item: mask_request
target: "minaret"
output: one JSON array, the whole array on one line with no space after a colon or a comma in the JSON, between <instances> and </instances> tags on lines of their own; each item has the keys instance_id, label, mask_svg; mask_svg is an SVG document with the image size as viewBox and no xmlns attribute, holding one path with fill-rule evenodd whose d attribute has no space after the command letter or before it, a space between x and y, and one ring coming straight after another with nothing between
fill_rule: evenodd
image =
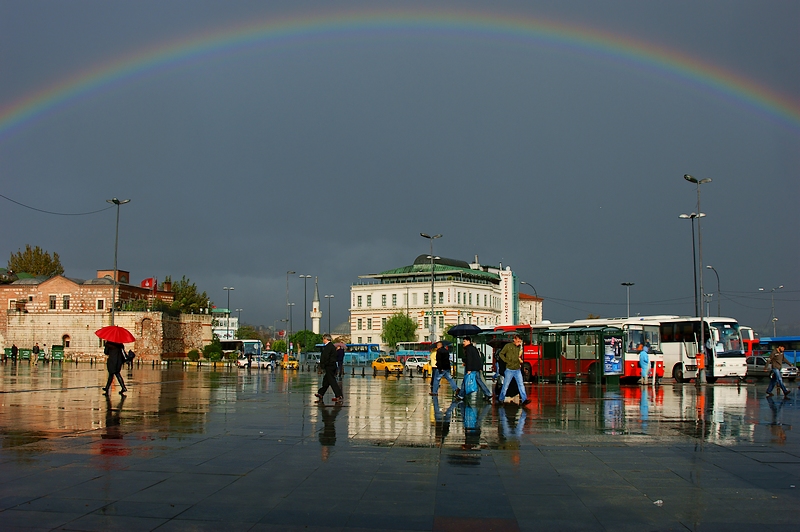
<instances>
[{"instance_id":1,"label":"minaret","mask_svg":"<svg viewBox=\"0 0 800 532\"><path fill-rule=\"evenodd\" d=\"M310 313L310 317L312 318L312 332L315 334L320 334L320 320L322 316L322 312L320 310L320 303L318 287L318 279L319 278L315 277L315 287L313 299L312 304L312 309Z\"/></svg>"}]
</instances>

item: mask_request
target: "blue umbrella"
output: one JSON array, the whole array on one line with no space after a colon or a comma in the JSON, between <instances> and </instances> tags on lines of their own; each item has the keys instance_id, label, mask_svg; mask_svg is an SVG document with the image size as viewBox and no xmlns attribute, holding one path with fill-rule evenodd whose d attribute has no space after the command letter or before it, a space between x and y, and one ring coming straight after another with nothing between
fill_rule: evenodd
<instances>
[{"instance_id":1,"label":"blue umbrella","mask_svg":"<svg viewBox=\"0 0 800 532\"><path fill-rule=\"evenodd\" d=\"M460 324L451 328L448 332L449 336L458 337L472 336L481 333L483 330L476 325L470 324Z\"/></svg>"}]
</instances>

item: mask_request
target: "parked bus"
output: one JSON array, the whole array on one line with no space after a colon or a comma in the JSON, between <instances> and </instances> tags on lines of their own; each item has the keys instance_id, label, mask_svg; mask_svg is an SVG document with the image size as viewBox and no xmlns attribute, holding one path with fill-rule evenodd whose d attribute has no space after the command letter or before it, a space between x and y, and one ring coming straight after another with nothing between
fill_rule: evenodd
<instances>
[{"instance_id":1,"label":"parked bus","mask_svg":"<svg viewBox=\"0 0 800 532\"><path fill-rule=\"evenodd\" d=\"M705 359L706 377L707 383L714 383L718 378L733 377L743 379L746 374L746 346L742 339L738 322L734 318L718 317L703 317L703 336L706 340ZM668 373L678 382L686 382L697 377L698 369L697 353L701 353L701 317L661 316L648 317L660 321L661 344L664 355L664 363Z\"/></svg>"},{"instance_id":2,"label":"parked bus","mask_svg":"<svg viewBox=\"0 0 800 532\"><path fill-rule=\"evenodd\" d=\"M758 340L754 350L756 355L765 356L769 356L773 348L777 346L783 346L785 350L784 355L788 361L795 365L799 363L800 353L800 336L782 336L780 337L762 337Z\"/></svg>"},{"instance_id":3,"label":"parked bus","mask_svg":"<svg viewBox=\"0 0 800 532\"><path fill-rule=\"evenodd\" d=\"M760 341L757 334L752 328L745 326L740 326L740 332L742 339L743 344L745 347L745 357L753 356L757 348Z\"/></svg>"},{"instance_id":4,"label":"parked bus","mask_svg":"<svg viewBox=\"0 0 800 532\"><path fill-rule=\"evenodd\" d=\"M643 346L647 344L652 368L659 379L665 374L659 335L659 322L642 318L613 318L605 319L579 320L565 323L507 326L499 326L494 330L519 333L523 340L523 375L526 380L543 380L559 382L565 380L600 382L603 376L616 375L623 381L634 381L640 378L639 356Z\"/></svg>"},{"instance_id":5,"label":"parked bus","mask_svg":"<svg viewBox=\"0 0 800 532\"><path fill-rule=\"evenodd\" d=\"M243 340L236 339L232 340L220 340L222 351L225 354L235 352L239 355L261 355L264 348L261 340Z\"/></svg>"},{"instance_id":6,"label":"parked bus","mask_svg":"<svg viewBox=\"0 0 800 532\"><path fill-rule=\"evenodd\" d=\"M377 358L382 355L379 344L371 343L365 343L363 344L346 344L345 351L345 356L344 363L347 365L367 365Z\"/></svg>"},{"instance_id":7,"label":"parked bus","mask_svg":"<svg viewBox=\"0 0 800 532\"><path fill-rule=\"evenodd\" d=\"M435 350L435 344L428 342L398 342L396 345L395 356L401 363L405 364L406 359L413 356L416 357L421 356L430 357L432 351Z\"/></svg>"}]
</instances>

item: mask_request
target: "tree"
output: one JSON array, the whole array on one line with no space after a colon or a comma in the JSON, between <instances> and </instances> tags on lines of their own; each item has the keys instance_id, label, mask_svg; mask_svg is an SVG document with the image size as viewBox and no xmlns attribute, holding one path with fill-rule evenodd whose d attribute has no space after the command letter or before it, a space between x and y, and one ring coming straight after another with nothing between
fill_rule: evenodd
<instances>
[{"instance_id":1,"label":"tree","mask_svg":"<svg viewBox=\"0 0 800 532\"><path fill-rule=\"evenodd\" d=\"M38 246L34 248L27 244L24 252L20 250L16 254L12 252L8 264L8 269L16 273L27 273L36 276L45 276L52 277L56 275L63 275L64 269L60 262L59 254L54 252L52 256Z\"/></svg>"},{"instance_id":2,"label":"tree","mask_svg":"<svg viewBox=\"0 0 800 532\"><path fill-rule=\"evenodd\" d=\"M172 291L174 295L174 300L170 309L185 313L199 313L200 309L209 307L209 299L206 292L199 293L195 284L191 282L184 274L180 281L172 283ZM164 283L171 283L171 276L166 276Z\"/></svg>"},{"instance_id":3,"label":"tree","mask_svg":"<svg viewBox=\"0 0 800 532\"><path fill-rule=\"evenodd\" d=\"M322 343L322 335L316 334L309 330L302 330L293 334L290 338L290 341L295 345L295 351L301 352L305 352L312 348L317 344Z\"/></svg>"},{"instance_id":4,"label":"tree","mask_svg":"<svg viewBox=\"0 0 800 532\"><path fill-rule=\"evenodd\" d=\"M381 336L384 344L389 345L392 350L397 342L416 341L416 335L417 323L405 314L401 313L397 313L387 320L384 330Z\"/></svg>"},{"instance_id":5,"label":"tree","mask_svg":"<svg viewBox=\"0 0 800 532\"><path fill-rule=\"evenodd\" d=\"M247 325L243 325L238 328L235 332L235 338L244 340L246 339L259 340L263 340L262 335L251 326Z\"/></svg>"},{"instance_id":6,"label":"tree","mask_svg":"<svg viewBox=\"0 0 800 532\"><path fill-rule=\"evenodd\" d=\"M274 340L271 345L271 349L279 353L282 353L287 352L287 345L285 340Z\"/></svg>"}]
</instances>

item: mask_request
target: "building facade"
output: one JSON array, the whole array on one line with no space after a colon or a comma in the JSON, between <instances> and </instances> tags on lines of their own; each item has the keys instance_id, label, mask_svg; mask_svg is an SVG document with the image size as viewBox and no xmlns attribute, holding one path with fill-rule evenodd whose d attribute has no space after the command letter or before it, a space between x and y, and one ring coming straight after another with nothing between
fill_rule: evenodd
<instances>
[{"instance_id":1,"label":"building facade","mask_svg":"<svg viewBox=\"0 0 800 532\"><path fill-rule=\"evenodd\" d=\"M520 323L518 281L512 269L480 265L477 255L473 263L453 259L441 258L434 261L433 268L427 255L419 255L411 265L379 273L359 276L361 281L351 286L350 317L350 342L355 343L382 343L381 336L386 323L394 314L403 313L417 322L417 341L429 341L433 335L438 339L453 326L460 324L472 324L489 329L496 326ZM381 345L384 350L393 350L395 346ZM433 289L431 275L433 269Z\"/></svg>"},{"instance_id":2,"label":"building facade","mask_svg":"<svg viewBox=\"0 0 800 532\"><path fill-rule=\"evenodd\" d=\"M0 307L6 310L0 320L0 349L9 347L28 348L37 343L50 349L54 345L62 345L67 358L74 359L103 357L103 343L94 333L98 329L111 324L112 301L116 301L115 324L129 329L136 338L136 342L125 346L135 351L141 360L183 357L191 349L200 349L211 341L211 315L206 314L170 316L166 313L152 310L156 299L170 304L174 299L169 285L164 290L128 284L129 272L118 270L118 282L115 289L112 270L99 270L97 278L88 280L69 278L59 275L48 278L26 277L0 286Z\"/></svg>"}]
</instances>

